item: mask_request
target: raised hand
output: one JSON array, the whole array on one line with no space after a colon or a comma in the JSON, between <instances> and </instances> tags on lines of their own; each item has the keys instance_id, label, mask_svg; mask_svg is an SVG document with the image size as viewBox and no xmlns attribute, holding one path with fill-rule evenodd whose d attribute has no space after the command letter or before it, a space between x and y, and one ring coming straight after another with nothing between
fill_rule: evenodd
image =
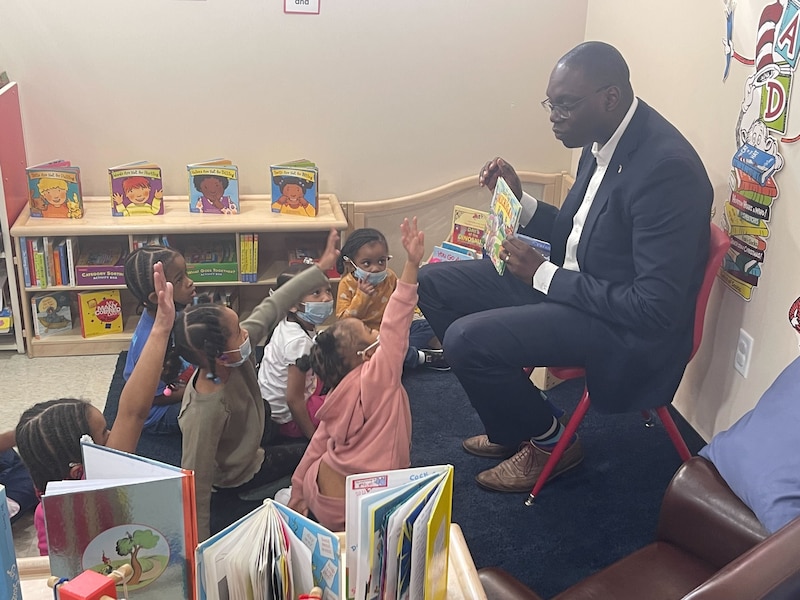
<instances>
[{"instance_id":1,"label":"raised hand","mask_svg":"<svg viewBox=\"0 0 800 600\"><path fill-rule=\"evenodd\" d=\"M336 261L340 253L337 247L338 242L340 238L339 234L336 230L332 228L327 239L325 250L319 260L318 265L321 270L326 271L335 267Z\"/></svg>"},{"instance_id":2,"label":"raised hand","mask_svg":"<svg viewBox=\"0 0 800 600\"><path fill-rule=\"evenodd\" d=\"M175 319L175 307L173 299L173 284L167 281L164 274L163 265L160 261L153 265L153 273L154 289L157 296L157 309L154 326L166 329L171 331L173 327Z\"/></svg>"},{"instance_id":3,"label":"raised hand","mask_svg":"<svg viewBox=\"0 0 800 600\"><path fill-rule=\"evenodd\" d=\"M518 176L512 166L503 159L499 157L495 157L484 165L479 174L479 186L485 186L493 193L498 177L502 177L506 182L518 200L522 198L522 185Z\"/></svg>"},{"instance_id":4,"label":"raised hand","mask_svg":"<svg viewBox=\"0 0 800 600\"><path fill-rule=\"evenodd\" d=\"M418 266L422 259L424 252L424 233L418 230L417 217L413 217L411 221L406 217L399 228L401 228L402 242L403 246L407 252L408 262Z\"/></svg>"}]
</instances>

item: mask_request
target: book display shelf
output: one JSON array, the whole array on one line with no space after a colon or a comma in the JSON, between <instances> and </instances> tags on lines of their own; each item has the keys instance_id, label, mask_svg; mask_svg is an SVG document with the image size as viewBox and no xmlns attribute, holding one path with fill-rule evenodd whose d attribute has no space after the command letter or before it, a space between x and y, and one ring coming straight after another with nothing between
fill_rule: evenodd
<instances>
[{"instance_id":1,"label":"book display shelf","mask_svg":"<svg viewBox=\"0 0 800 600\"><path fill-rule=\"evenodd\" d=\"M185 252L222 246L234 249L235 256L227 258L237 272L231 281L231 269L210 269L220 276L193 277L200 294L207 288L223 289L237 297L239 315L244 316L265 297L288 262L290 254L294 255L300 247L322 249L331 227L343 233L349 225L335 194L319 194L319 214L314 218L272 213L269 195L241 196L241 212L237 215L191 214L187 196L164 197L164 215L120 217L112 216L110 199L106 197L84 197L85 216L81 219L52 219L32 218L25 209L11 228L17 259L17 279L20 284L22 324L29 357L107 354L114 354L127 349L138 320L137 303L121 281L115 284L88 285L76 280L75 273L68 273L69 285L30 285L26 284L24 252L28 240L69 239L81 248L98 244L118 243L131 252L143 239L166 236L169 244ZM42 293L65 291L74 296L86 290L119 290L124 327L122 332L83 338L79 315L73 303L72 329L37 339L34 326L31 299ZM256 272L253 276L243 277L254 261L244 254L250 234L258 234ZM193 266L187 254L190 273ZM331 278L334 288L338 279Z\"/></svg>"}]
</instances>

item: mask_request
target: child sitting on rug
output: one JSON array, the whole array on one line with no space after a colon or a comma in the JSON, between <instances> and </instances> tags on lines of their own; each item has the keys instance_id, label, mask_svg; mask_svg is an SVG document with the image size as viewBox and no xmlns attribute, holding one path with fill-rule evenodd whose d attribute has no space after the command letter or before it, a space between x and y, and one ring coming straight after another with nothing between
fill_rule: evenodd
<instances>
[{"instance_id":1,"label":"child sitting on rug","mask_svg":"<svg viewBox=\"0 0 800 600\"><path fill-rule=\"evenodd\" d=\"M417 275L424 248L424 237L414 218L410 223L406 218L401 226L402 240L408 258L396 288L389 298L379 332L356 318L345 318L318 334L312 351L305 361L331 388L317 415L320 424L293 476L289 506L306 516L310 511L319 522L333 531L343 531L345 524L345 477L351 474L408 467L410 463L411 417L407 393L401 383L404 359L408 346L408 332L417 299Z\"/></svg>"},{"instance_id":2,"label":"child sitting on rug","mask_svg":"<svg viewBox=\"0 0 800 600\"><path fill-rule=\"evenodd\" d=\"M23 413L16 427L15 438L22 459L30 472L34 485L41 495L49 482L70 479L83 479L83 471L80 438L85 434L90 435L94 443L130 453L135 452L139 438L153 402L175 316L172 284L166 281L161 262L153 266L156 312L154 322L140 358L121 393L118 413L112 429L108 431L104 415L88 401L65 398L38 403ZM34 516L40 554L47 556L48 552L43 507L38 504Z\"/></svg>"},{"instance_id":3,"label":"child sitting on rug","mask_svg":"<svg viewBox=\"0 0 800 600\"><path fill-rule=\"evenodd\" d=\"M315 415L325 399L321 396L323 380L310 371L304 373L295 364L298 358L308 353L312 347L317 325L321 325L333 312L333 302L330 285L327 281L301 298L300 302L292 306L283 320L278 324L265 348L259 371L258 381L262 397L270 404L272 420L279 425L280 435L293 438L311 438L319 422ZM313 266L310 264L294 264L278 276L275 290L279 289L299 273Z\"/></svg>"},{"instance_id":4,"label":"child sitting on rug","mask_svg":"<svg viewBox=\"0 0 800 600\"><path fill-rule=\"evenodd\" d=\"M292 306L312 290L328 287L325 271L333 267L338 254L335 246L339 235L332 229L325 251L318 264L295 276L259 304L241 324L236 313L223 305L200 304L187 308L176 321L174 335L177 349L183 358L196 365L198 369L186 385L179 420L183 436L181 466L195 471L196 502L199 540L205 540L210 534L212 488L246 492L265 485L291 473L301 456L285 458L283 462L265 459L264 447L276 436L277 428L272 426L269 405L262 399L250 344L258 344L273 331Z\"/></svg>"},{"instance_id":5,"label":"child sitting on rug","mask_svg":"<svg viewBox=\"0 0 800 600\"><path fill-rule=\"evenodd\" d=\"M336 306L336 314L339 319L353 317L362 321L369 329L379 329L389 297L396 287L397 275L387 265L391 258L385 236L377 229L363 228L355 230L348 236L336 265L338 272L343 275L338 287ZM410 325L408 349L404 361L404 367L413 369L422 366L436 370L446 371L450 368L443 355L440 343L426 319L417 311Z\"/></svg>"},{"instance_id":6,"label":"child sitting on rug","mask_svg":"<svg viewBox=\"0 0 800 600\"><path fill-rule=\"evenodd\" d=\"M173 248L158 246L146 246L136 250L125 260L124 275L127 288L142 306L143 310L133 335L127 356L123 376L127 382L140 357L153 325L157 310L157 300L153 279L153 265L159 261L163 266L165 277L173 286L173 296L176 310L181 310L187 305L191 304L196 292L194 284L186 272L186 263L182 254ZM175 357L165 361L164 371L158 385L151 410L145 423L144 430L155 434L179 434L178 417L184 387L177 384L168 387L166 382L172 382L178 379L178 372L186 373L186 379L193 369L189 364Z\"/></svg>"}]
</instances>

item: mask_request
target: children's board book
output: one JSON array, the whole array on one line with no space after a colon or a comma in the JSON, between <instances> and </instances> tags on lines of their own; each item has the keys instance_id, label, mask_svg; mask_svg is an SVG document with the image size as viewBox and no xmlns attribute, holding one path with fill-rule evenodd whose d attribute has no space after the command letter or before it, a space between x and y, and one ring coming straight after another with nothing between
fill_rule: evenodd
<instances>
[{"instance_id":1,"label":"children's board book","mask_svg":"<svg viewBox=\"0 0 800 600\"><path fill-rule=\"evenodd\" d=\"M486 211L455 205L453 211L453 217L451 227L451 233L448 241L473 250L479 259L482 255L483 247L483 238L485 233L488 214Z\"/></svg>"},{"instance_id":2,"label":"children's board book","mask_svg":"<svg viewBox=\"0 0 800 600\"><path fill-rule=\"evenodd\" d=\"M447 571L452 503L453 468L450 464L353 475L346 478L346 532L347 598L353 600L371 600L381 598L444 600L447 590Z\"/></svg>"},{"instance_id":3,"label":"children's board book","mask_svg":"<svg viewBox=\"0 0 800 600\"><path fill-rule=\"evenodd\" d=\"M145 161L141 161L109 168L109 182L113 216L139 216L160 215L164 213L163 198L162 173L158 165Z\"/></svg>"},{"instance_id":4,"label":"children's board book","mask_svg":"<svg viewBox=\"0 0 800 600\"><path fill-rule=\"evenodd\" d=\"M340 543L337 536L319 524L268 498L261 506L227 528L198 545L196 553L198 600L223 600L239 598L276 599L293 599L310 592L315 585L323 590L323 598L342 598L343 584Z\"/></svg>"},{"instance_id":5,"label":"children's board book","mask_svg":"<svg viewBox=\"0 0 800 600\"><path fill-rule=\"evenodd\" d=\"M93 570L106 575L127 562L133 568L133 578L126 584L131 598L142 600L161 600L167 598L194 598L194 551L197 540L193 473L167 464L94 444L85 435L81 442L85 480L50 481L42 498L46 526L51 574L58 577L72 578L86 570Z\"/></svg>"},{"instance_id":6,"label":"children's board book","mask_svg":"<svg viewBox=\"0 0 800 600\"><path fill-rule=\"evenodd\" d=\"M123 317L119 290L104 290L102 291L82 291L77 293L78 301L78 310L80 318L82 336L86 338L123 332Z\"/></svg>"},{"instance_id":7,"label":"children's board book","mask_svg":"<svg viewBox=\"0 0 800 600\"><path fill-rule=\"evenodd\" d=\"M35 339L71 332L73 325L70 294L66 292L54 292L46 294L39 294L32 296L31 301L32 319L34 327Z\"/></svg>"},{"instance_id":8,"label":"children's board book","mask_svg":"<svg viewBox=\"0 0 800 600\"><path fill-rule=\"evenodd\" d=\"M214 159L212 160L187 165L189 184L190 212L195 213L218 214L239 214L239 185L238 168L229 159Z\"/></svg>"},{"instance_id":9,"label":"children's board book","mask_svg":"<svg viewBox=\"0 0 800 600\"><path fill-rule=\"evenodd\" d=\"M444 262L449 262L465 260L472 260L475 258L472 254L461 252L447 248L443 246L434 246L432 253L427 263Z\"/></svg>"},{"instance_id":10,"label":"children's board book","mask_svg":"<svg viewBox=\"0 0 800 600\"><path fill-rule=\"evenodd\" d=\"M271 210L276 213L314 217L318 214L319 203L318 194L318 169L315 163L304 159L270 166L271 186Z\"/></svg>"},{"instance_id":11,"label":"children's board book","mask_svg":"<svg viewBox=\"0 0 800 600\"><path fill-rule=\"evenodd\" d=\"M22 600L21 588L15 553L10 517L5 488L1 483L0 486L0 598L12 600Z\"/></svg>"},{"instance_id":12,"label":"children's board book","mask_svg":"<svg viewBox=\"0 0 800 600\"><path fill-rule=\"evenodd\" d=\"M484 247L499 274L503 275L505 268L505 262L500 259L500 252L502 248L502 242L508 237L516 232L519 222L521 210L521 204L501 176L497 181L491 202L489 214L486 221L486 229L484 241Z\"/></svg>"},{"instance_id":13,"label":"children's board book","mask_svg":"<svg viewBox=\"0 0 800 600\"><path fill-rule=\"evenodd\" d=\"M70 161L62 160L57 160L47 163L27 167L26 171L28 180L30 214L34 217L59 218L82 218L84 213L79 167L71 165Z\"/></svg>"}]
</instances>

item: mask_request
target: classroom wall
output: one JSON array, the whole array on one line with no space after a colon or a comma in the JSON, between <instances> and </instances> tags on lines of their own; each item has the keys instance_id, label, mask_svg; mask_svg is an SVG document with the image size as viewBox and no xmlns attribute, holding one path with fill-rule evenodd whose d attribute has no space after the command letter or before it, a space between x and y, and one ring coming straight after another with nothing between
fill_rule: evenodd
<instances>
[{"instance_id":1,"label":"classroom wall","mask_svg":"<svg viewBox=\"0 0 800 600\"><path fill-rule=\"evenodd\" d=\"M722 42L725 33L724 2L699 2L695 0L649 1L634 4L624 0L590 1L587 16L586 39L602 39L616 45L628 60L636 93L669 118L695 146L704 161L715 190L715 222L719 224L724 202L729 194L728 176L735 147L734 135L745 80L753 68L733 62L727 82L722 81L724 62ZM718 282L711 296L703 343L697 356L689 366L677 396L675 406L706 439L729 426L753 406L782 369L798 355L797 338L787 319L789 307L800 294L797 264L800 253L800 203L795 201L800 193L800 143L780 145L786 164L776 178L781 194L774 204L763 274L752 300L748 303ZM765 0L739 0L734 28L737 51L752 58L755 52L755 27ZM747 379L733 370L733 359L740 327L754 337L753 353ZM795 91L794 113L789 110L789 135L800 134L800 109Z\"/></svg>"},{"instance_id":2,"label":"classroom wall","mask_svg":"<svg viewBox=\"0 0 800 600\"><path fill-rule=\"evenodd\" d=\"M322 192L335 192L342 201L378 200L419 192L477 172L486 160L500 153L519 169L548 171L569 170L571 154L551 136L547 116L540 107L550 70L559 56L583 39L587 0L507 0L501 4L463 0L322 1L320 15L283 14L283 0L146 0L111 2L104 0L4 0L0 5L0 67L19 83L29 162L66 157L81 166L86 195L107 194L107 167L140 159L154 160L164 168L165 194L187 194L186 163L224 155L240 165L242 193L267 193L268 164L307 156L320 164Z\"/></svg>"}]
</instances>

